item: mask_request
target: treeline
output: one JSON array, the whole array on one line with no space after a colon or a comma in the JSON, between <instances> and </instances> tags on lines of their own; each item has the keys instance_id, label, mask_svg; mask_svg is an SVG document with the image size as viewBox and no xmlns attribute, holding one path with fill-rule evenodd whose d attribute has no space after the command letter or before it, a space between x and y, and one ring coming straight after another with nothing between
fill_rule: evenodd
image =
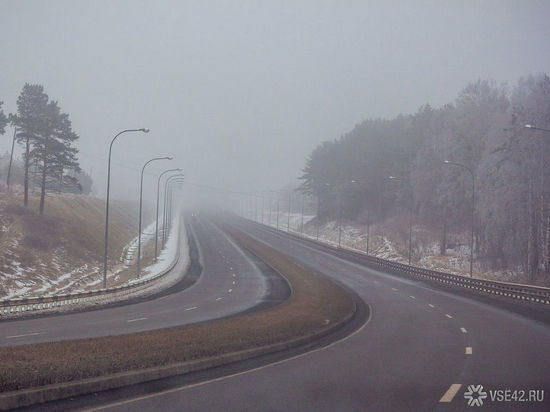
<instances>
[{"instance_id":1,"label":"treeline","mask_svg":"<svg viewBox=\"0 0 550 412\"><path fill-rule=\"evenodd\" d=\"M479 81L469 84L452 103L439 108L423 106L414 115L400 116L390 120L372 119L360 123L350 132L336 140L322 143L312 152L305 166L301 190L318 199L320 218L344 218L374 222L399 214L410 214L416 225L428 225L440 231L440 250L443 255L447 247L447 235L450 230L469 233L472 207L472 172L475 184L474 247L477 262L495 269L511 269L523 271L532 280L549 276L550 269L550 133L524 127L528 124L550 129L550 77L542 74L523 78L512 88L489 81Z\"/></svg>"},{"instance_id":2,"label":"treeline","mask_svg":"<svg viewBox=\"0 0 550 412\"><path fill-rule=\"evenodd\" d=\"M7 186L9 173L9 183L12 188L17 185L23 187L24 183L24 163L22 159L18 158L12 159L10 171L10 153L6 152L0 156L0 187ZM83 170L78 171L72 171L73 177L78 181L78 185L58 185L56 181L53 181L47 185L47 192L58 193L72 193L89 195L92 191L93 181L90 175ZM39 188L40 178L40 174L38 170L38 163L33 160L29 172L29 189L31 193L35 193Z\"/></svg>"},{"instance_id":3,"label":"treeline","mask_svg":"<svg viewBox=\"0 0 550 412\"><path fill-rule=\"evenodd\" d=\"M62 112L57 101L50 100L48 95L44 91L43 86L35 84L25 84L17 100L17 112L6 116L1 109L0 102L0 134L4 134L5 127L8 123L15 128L15 141L23 147L23 160L22 165L11 165L15 173L18 166L22 168L22 183L24 190L24 206L28 207L30 186L38 185L40 192L39 214L44 214L45 196L47 191L80 193L84 191L90 191L92 183L90 177L81 171L77 157L78 151L73 144L80 138L73 130L69 115ZM85 184L85 189L80 182Z\"/></svg>"}]
</instances>

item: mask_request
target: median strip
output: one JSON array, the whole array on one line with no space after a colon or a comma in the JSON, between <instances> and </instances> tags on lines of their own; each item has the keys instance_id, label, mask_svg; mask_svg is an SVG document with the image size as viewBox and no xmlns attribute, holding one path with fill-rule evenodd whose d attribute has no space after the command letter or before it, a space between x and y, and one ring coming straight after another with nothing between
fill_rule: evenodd
<instances>
[{"instance_id":1,"label":"median strip","mask_svg":"<svg viewBox=\"0 0 550 412\"><path fill-rule=\"evenodd\" d=\"M355 311L355 302L348 292L333 282L293 262L282 254L238 231L228 230L234 239L269 265L286 279L291 288L291 296L279 305L245 314L207 322L158 330L106 337L25 345L0 348L0 408L21 406L113 388L221 365L301 345L313 341L338 329L352 318Z\"/></svg>"}]
</instances>

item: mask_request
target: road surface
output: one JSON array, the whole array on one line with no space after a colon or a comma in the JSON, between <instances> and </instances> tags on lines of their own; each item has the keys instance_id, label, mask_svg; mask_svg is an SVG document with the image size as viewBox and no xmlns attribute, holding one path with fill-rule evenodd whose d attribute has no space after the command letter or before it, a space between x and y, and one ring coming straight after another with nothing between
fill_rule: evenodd
<instances>
[{"instance_id":1,"label":"road surface","mask_svg":"<svg viewBox=\"0 0 550 412\"><path fill-rule=\"evenodd\" d=\"M350 336L327 347L273 364L261 366L252 370L189 385L171 387L155 394L137 395L123 391L99 409L118 411L147 410L232 411L255 410L281 411L424 410L471 410L464 395L468 385L482 385L487 398L483 399L483 410L549 410L550 386L550 326L481 301L454 295L418 282L383 273L336 257L311 245L271 231L249 222L234 219L233 224L260 240L300 262L332 278L358 293L371 309L370 319L363 327ZM544 402L498 402L490 400L491 390L528 390L544 390Z\"/></svg>"},{"instance_id":2,"label":"road surface","mask_svg":"<svg viewBox=\"0 0 550 412\"><path fill-rule=\"evenodd\" d=\"M198 245L203 272L195 283L187 288L181 288L175 292L129 305L121 305L93 311L29 319L0 322L0 345L4 346L113 335L170 327L224 317L250 309L269 299L271 305L285 299L289 292L283 280L260 262L246 253L212 222L198 218L190 218L189 225ZM184 270L183 264L178 264L174 270Z\"/></svg>"}]
</instances>

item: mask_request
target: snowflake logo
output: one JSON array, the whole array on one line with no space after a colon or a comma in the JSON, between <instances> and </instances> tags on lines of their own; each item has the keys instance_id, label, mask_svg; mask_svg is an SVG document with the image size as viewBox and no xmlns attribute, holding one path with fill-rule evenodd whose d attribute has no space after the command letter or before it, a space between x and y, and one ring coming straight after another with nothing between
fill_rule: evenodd
<instances>
[{"instance_id":1,"label":"snowflake logo","mask_svg":"<svg viewBox=\"0 0 550 412\"><path fill-rule=\"evenodd\" d=\"M468 385L468 390L464 394L464 398L468 400L468 406L483 406L483 400L487 398L487 393L483 389L483 385Z\"/></svg>"}]
</instances>

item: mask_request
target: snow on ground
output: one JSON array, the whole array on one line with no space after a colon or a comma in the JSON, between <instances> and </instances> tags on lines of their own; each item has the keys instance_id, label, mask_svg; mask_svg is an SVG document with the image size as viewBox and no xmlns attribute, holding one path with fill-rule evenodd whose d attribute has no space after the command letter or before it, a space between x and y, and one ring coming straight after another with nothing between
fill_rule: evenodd
<instances>
[{"instance_id":1,"label":"snow on ground","mask_svg":"<svg viewBox=\"0 0 550 412\"><path fill-rule=\"evenodd\" d=\"M300 231L302 224L302 213L290 213L290 221L288 212L281 212L280 210L278 221L279 225L279 229L286 230L290 223L290 231ZM277 226L277 216L276 212L272 212L270 216L269 211L264 211L263 221L262 216L258 216L258 222L275 227ZM304 226L316 216L312 215L309 215L303 214L303 224Z\"/></svg>"},{"instance_id":2,"label":"snow on ground","mask_svg":"<svg viewBox=\"0 0 550 412\"><path fill-rule=\"evenodd\" d=\"M66 268L65 252L61 247L53 251L52 266L58 273L66 271L56 278L51 277L40 274L40 267L47 268L46 264L42 262L35 267L22 267L21 263L14 259L8 266L4 265L0 274L0 281L7 286L0 290L0 299L7 299L19 297L40 296L50 296L60 294L75 293L100 288L103 280L102 270L99 266L95 266L85 263L75 268ZM135 260L137 253L138 235L125 246L123 255L121 257L121 264L116 266L108 276L110 278L118 278L118 274ZM154 238L155 222L151 222L142 232L142 247ZM163 270L162 265L168 266L170 257L174 256L175 251L170 255L163 256L167 251L163 251L156 268L152 268L150 273L158 273ZM175 250L174 244L177 240L177 236L171 236L166 246ZM12 252L8 249L5 253L9 255ZM18 246L13 243L12 247Z\"/></svg>"},{"instance_id":3,"label":"snow on ground","mask_svg":"<svg viewBox=\"0 0 550 412\"><path fill-rule=\"evenodd\" d=\"M180 234L180 224L181 216L177 216L172 229L165 244L165 248L161 252L156 263L155 263L143 269L145 274L141 276L140 280L134 279L128 283L132 284L142 280L148 279L156 276L167 269L173 262L176 259L178 250L178 241ZM185 238L181 240L180 250L188 251L187 240L186 236L182 236ZM188 259L188 253L184 253L180 255L180 259L184 259ZM183 261L187 264L185 260Z\"/></svg>"},{"instance_id":4,"label":"snow on ground","mask_svg":"<svg viewBox=\"0 0 550 412\"><path fill-rule=\"evenodd\" d=\"M433 270L460 275L469 275L470 249L466 238L461 240L455 248L447 248L445 256L440 256L439 243L434 241L424 245L419 241L415 241L415 237L423 231L419 228L413 228L413 265ZM343 223L339 230L337 221L328 221L319 226L314 223L308 224L315 216L304 216L304 227L301 229L301 214L291 214L290 228L293 232L334 245L338 245L339 237L341 246L366 252L367 230L363 225L347 222ZM371 233L369 241L369 255L401 263L408 264L408 244L399 245L388 236L373 232L371 226ZM474 277L511 282L516 282L521 279L519 275L520 269L505 271L484 271L478 262L474 262ZM286 232L288 224L288 214L280 212L279 221L279 229ZM273 213L271 220L271 226L276 228L276 217ZM376 227L376 232L384 231L384 226ZM269 224L269 218L265 217L263 224Z\"/></svg>"}]
</instances>

